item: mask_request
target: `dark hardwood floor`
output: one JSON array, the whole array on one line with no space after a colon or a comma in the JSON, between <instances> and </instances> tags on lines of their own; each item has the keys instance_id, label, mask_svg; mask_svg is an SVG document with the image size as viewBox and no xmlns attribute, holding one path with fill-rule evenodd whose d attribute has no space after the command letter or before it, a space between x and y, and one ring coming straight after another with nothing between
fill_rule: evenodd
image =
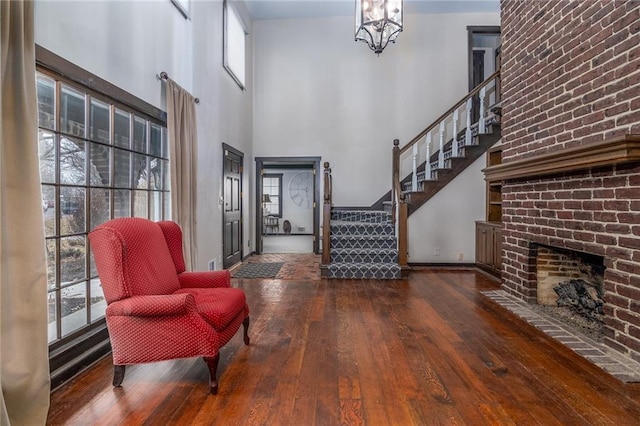
<instances>
[{"instance_id":1,"label":"dark hardwood floor","mask_svg":"<svg viewBox=\"0 0 640 426\"><path fill-rule=\"evenodd\" d=\"M99 425L188 425L420 425L425 424L510 425L621 425L640 424L640 384L625 385L482 296L479 291L498 288L497 283L476 270L437 270L414 271L407 281L361 281L233 280L246 291L251 312L251 346L243 346L241 332L222 350L219 371L219 395L208 395L208 372L202 359L180 360L128 367L122 388L111 388L112 370L111 360L106 358L52 394L48 424Z\"/></svg>"}]
</instances>

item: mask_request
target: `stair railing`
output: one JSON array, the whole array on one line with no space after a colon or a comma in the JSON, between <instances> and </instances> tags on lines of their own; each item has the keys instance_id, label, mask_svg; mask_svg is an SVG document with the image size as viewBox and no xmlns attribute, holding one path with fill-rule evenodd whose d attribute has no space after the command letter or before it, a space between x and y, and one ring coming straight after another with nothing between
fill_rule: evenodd
<instances>
[{"instance_id":1,"label":"stair railing","mask_svg":"<svg viewBox=\"0 0 640 426\"><path fill-rule=\"evenodd\" d=\"M392 212L392 221L396 228L398 255L398 262L403 270L408 270L408 200L406 188L410 188L411 192L420 191L420 181L433 179L433 172L446 167L446 162L451 158L463 155L465 146L471 145L474 134L486 133L486 112L489 106L498 104L500 100L500 71L498 70L474 89L404 146L400 148L398 139L393 140L392 159L392 188L391 192ZM473 99L477 95L479 100L477 123L472 123ZM465 128L464 134L460 131L463 123ZM431 133L437 128L435 139ZM419 166L423 161L425 166ZM433 146L437 143L437 149ZM422 173L423 178L419 179Z\"/></svg>"},{"instance_id":2,"label":"stair railing","mask_svg":"<svg viewBox=\"0 0 640 426\"><path fill-rule=\"evenodd\" d=\"M405 145L398 150L397 169L403 191L417 192L421 190L421 181L426 180L432 180L436 171L445 168L449 159L463 155L464 146L472 144L474 135L486 133L486 120L489 107L499 102L499 87L500 71L496 71L415 137ZM473 100L475 96L479 99L477 122L473 122ZM464 132L459 131L464 128ZM396 151L394 147L394 156Z\"/></svg>"},{"instance_id":3,"label":"stair railing","mask_svg":"<svg viewBox=\"0 0 640 426\"><path fill-rule=\"evenodd\" d=\"M331 228L330 224L331 220L332 194L332 177L329 162L324 162L324 186L323 209L323 223L322 230L323 228L322 243L322 265L329 265L330 263Z\"/></svg>"}]
</instances>

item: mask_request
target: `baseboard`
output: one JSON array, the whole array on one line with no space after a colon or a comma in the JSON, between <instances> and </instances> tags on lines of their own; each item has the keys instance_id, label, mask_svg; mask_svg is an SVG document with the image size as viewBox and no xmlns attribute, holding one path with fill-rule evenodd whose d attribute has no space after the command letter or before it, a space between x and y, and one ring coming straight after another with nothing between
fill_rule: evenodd
<instances>
[{"instance_id":1,"label":"baseboard","mask_svg":"<svg viewBox=\"0 0 640 426\"><path fill-rule=\"evenodd\" d=\"M475 268L477 267L475 263L462 263L458 262L454 263L440 262L440 263L412 262L408 262L408 266L412 268L444 268L442 267L451 268Z\"/></svg>"}]
</instances>

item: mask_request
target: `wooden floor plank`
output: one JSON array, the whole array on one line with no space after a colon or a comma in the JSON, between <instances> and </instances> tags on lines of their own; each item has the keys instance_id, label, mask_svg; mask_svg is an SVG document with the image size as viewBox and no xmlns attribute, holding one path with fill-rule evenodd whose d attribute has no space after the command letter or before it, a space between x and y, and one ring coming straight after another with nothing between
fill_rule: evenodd
<instances>
[{"instance_id":1,"label":"wooden floor plank","mask_svg":"<svg viewBox=\"0 0 640 426\"><path fill-rule=\"evenodd\" d=\"M409 279L393 281L244 279L233 282L246 292L251 311L251 346L246 347L239 333L222 349L218 376L219 395L208 394L208 371L201 359L178 360L128 367L122 389L111 388L112 366L108 356L52 393L48 425L414 425L433 424L456 425L573 424L634 425L640 418L640 384L625 385L486 298L479 292L498 288L499 283L474 269L430 269L411 273Z\"/></svg>"}]
</instances>

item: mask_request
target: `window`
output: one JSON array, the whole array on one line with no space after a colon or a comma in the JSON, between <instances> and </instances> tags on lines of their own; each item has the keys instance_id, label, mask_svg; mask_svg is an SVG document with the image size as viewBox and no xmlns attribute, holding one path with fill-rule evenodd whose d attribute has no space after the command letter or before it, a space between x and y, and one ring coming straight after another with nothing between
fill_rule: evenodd
<instances>
[{"instance_id":1,"label":"window","mask_svg":"<svg viewBox=\"0 0 640 426\"><path fill-rule=\"evenodd\" d=\"M143 113L59 76L39 68L37 83L39 126L39 151L46 239L49 319L49 342L64 342L79 334L87 327L103 319L106 303L89 248L87 233L96 226L114 217L138 216L158 220L169 218L170 199L168 174L169 169L166 124Z\"/></svg>"},{"instance_id":2,"label":"window","mask_svg":"<svg viewBox=\"0 0 640 426\"><path fill-rule=\"evenodd\" d=\"M263 206L265 215L270 215L280 217L282 217L282 180L283 174L263 174L263 195L269 195L270 202L265 202Z\"/></svg>"},{"instance_id":3,"label":"window","mask_svg":"<svg viewBox=\"0 0 640 426\"><path fill-rule=\"evenodd\" d=\"M239 86L243 89L245 88L245 38L246 34L240 18L235 10L229 5L229 1L225 0L223 4L223 25L224 31L223 36L224 40L223 55L223 63L224 67L229 73Z\"/></svg>"}]
</instances>

